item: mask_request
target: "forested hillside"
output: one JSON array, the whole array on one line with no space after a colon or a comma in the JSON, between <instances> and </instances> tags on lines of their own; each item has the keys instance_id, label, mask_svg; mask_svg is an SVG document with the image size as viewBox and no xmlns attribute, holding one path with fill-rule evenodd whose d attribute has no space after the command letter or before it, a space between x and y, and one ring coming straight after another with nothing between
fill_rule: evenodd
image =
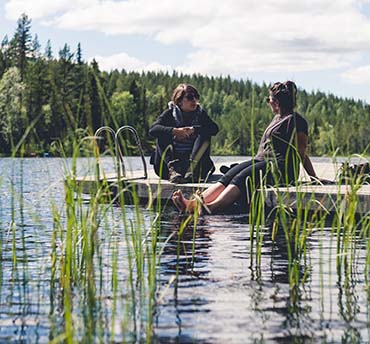
<instances>
[{"instance_id":1,"label":"forested hillside","mask_svg":"<svg viewBox=\"0 0 370 344\"><path fill-rule=\"evenodd\" d=\"M9 155L23 137L24 154L28 155L49 152L55 155L60 154L53 142L63 142L65 153L70 155L73 139L91 134L100 126L107 125L115 128L127 124L136 126L148 154L154 142L147 134L148 128L157 116L166 108L173 89L179 82L188 82L196 86L201 94L201 103L211 116L219 125L221 130L214 139L212 154L247 155L252 153L272 115L264 100L268 93L268 85L259 85L247 80L234 80L229 77L213 77L198 75L183 75L178 73L152 72L139 73L123 71L102 72L95 61L89 64L84 61L81 45L71 48L67 44L54 56L52 42L48 41L45 47L41 47L37 35L31 34L31 20L24 14L19 20L14 36L3 38L0 51L0 154ZM309 122L310 147L311 155L332 155L336 149L341 156L353 153L368 153L370 130L370 107L362 102L349 99L344 99L318 92L309 93L300 89L298 96L298 110Z\"/></svg>"}]
</instances>

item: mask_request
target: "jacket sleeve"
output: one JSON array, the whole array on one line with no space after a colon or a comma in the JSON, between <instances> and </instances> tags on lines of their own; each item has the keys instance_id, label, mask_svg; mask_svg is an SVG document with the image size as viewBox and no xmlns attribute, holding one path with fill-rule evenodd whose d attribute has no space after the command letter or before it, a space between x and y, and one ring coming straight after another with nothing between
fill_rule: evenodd
<instances>
[{"instance_id":1,"label":"jacket sleeve","mask_svg":"<svg viewBox=\"0 0 370 344\"><path fill-rule=\"evenodd\" d=\"M172 131L174 127L170 122L170 116L172 115L171 110L166 110L160 115L150 128L149 131L149 135L152 137L157 138L161 136L172 136Z\"/></svg>"},{"instance_id":2,"label":"jacket sleeve","mask_svg":"<svg viewBox=\"0 0 370 344\"><path fill-rule=\"evenodd\" d=\"M201 128L200 126L199 133L203 136L213 136L217 134L219 130L219 128L217 124L208 116L207 112L203 109L201 115L200 122Z\"/></svg>"}]
</instances>

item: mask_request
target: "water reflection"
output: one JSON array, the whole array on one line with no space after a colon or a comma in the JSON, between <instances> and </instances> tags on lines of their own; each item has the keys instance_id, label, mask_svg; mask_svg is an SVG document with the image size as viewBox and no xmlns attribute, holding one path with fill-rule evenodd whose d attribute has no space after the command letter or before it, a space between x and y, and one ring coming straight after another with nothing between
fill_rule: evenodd
<instances>
[{"instance_id":1,"label":"water reflection","mask_svg":"<svg viewBox=\"0 0 370 344\"><path fill-rule=\"evenodd\" d=\"M251 255L257 251L251 246L250 235L250 228L247 224L247 217L205 216L199 224L199 229L194 233L192 225L188 227L180 238L174 234L164 251L160 267L162 286L167 282L169 276L175 274L178 265L178 282L173 284L164 302L158 306L155 332L158 338L170 338L178 342L200 342L207 340L214 342L224 342L267 341L271 342L344 341L350 338L360 341L368 337L367 329L368 319L362 322L361 318L367 317L368 311L359 305L367 305L366 294L362 293L362 299L355 297L356 291L346 288L344 296L336 283L335 255L336 241L330 239L330 229L319 231L308 237L303 250L297 249L293 242L288 243L283 229L279 228L272 240L272 227L265 227L259 266ZM179 230L182 220L174 215L163 221L162 228L164 237ZM336 305L329 301L333 293L338 295L338 300L346 302L341 305ZM298 283L292 284L292 275Z\"/></svg>"},{"instance_id":2,"label":"water reflection","mask_svg":"<svg viewBox=\"0 0 370 344\"><path fill-rule=\"evenodd\" d=\"M261 253L258 259L255 232L252 236L248 217L244 215L203 216L195 229L191 222L179 236L183 220L174 209L166 209L160 226L160 244L157 250L163 250L157 269L158 282L154 310L154 342L184 343L307 342L369 342L369 273L365 273L369 244L367 239L355 232L349 233L333 233L330 226L314 228L305 240L304 250L298 250L291 242L289 246L283 229L279 227L273 239L270 223L262 230ZM64 196L61 164L55 159L39 161L26 158L22 166L19 161L1 160L0 167L2 174L0 201L1 284L0 295L0 342L48 342L64 332L64 313L63 290L52 278L53 226L51 204L63 209ZM126 338L122 333L122 324L128 317L139 325L131 331L140 335L128 337L127 343L145 338L145 310L141 313L126 306L132 297L127 279L129 267L121 208L114 208L98 231L99 237L96 254L95 290L91 285L76 286L73 297L74 320L82 329L79 335L81 340L122 342ZM115 295L112 288L116 268L119 288ZM116 324L112 325L113 300L117 301L116 310ZM136 289L137 307L146 296ZM127 215L130 219L135 217L135 209L126 207ZM149 213L142 207L140 211L148 225ZM6 164L13 172L4 174ZM343 252L344 245L355 249ZM117 331L115 336L111 335L113 327ZM19 178L20 169L25 178Z\"/></svg>"},{"instance_id":3,"label":"water reflection","mask_svg":"<svg viewBox=\"0 0 370 344\"><path fill-rule=\"evenodd\" d=\"M169 278L174 277L173 286L167 295L165 304L160 306L156 316L156 339L162 342L168 342L171 337L172 341L187 342L199 342L196 338L186 333L188 326L187 319L197 313L197 316L206 315L209 311L207 307L208 301L206 296L197 294L195 291L209 284L209 271L208 267L209 253L209 249L212 244L211 234L207 219L203 218L199 220L195 228L192 221L183 229L183 223L187 219L179 216L174 212L170 217L164 220L161 229L161 235L164 239L170 237L163 249L160 265L160 279L162 286L168 282ZM185 325L185 333L183 329Z\"/></svg>"}]
</instances>

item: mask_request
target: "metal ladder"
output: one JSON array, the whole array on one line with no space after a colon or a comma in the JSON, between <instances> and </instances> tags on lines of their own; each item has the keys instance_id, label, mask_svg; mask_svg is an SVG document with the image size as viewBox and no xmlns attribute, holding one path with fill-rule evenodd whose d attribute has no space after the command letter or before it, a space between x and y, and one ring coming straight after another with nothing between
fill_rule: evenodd
<instances>
[{"instance_id":1,"label":"metal ladder","mask_svg":"<svg viewBox=\"0 0 370 344\"><path fill-rule=\"evenodd\" d=\"M97 129L94 135L95 140L104 138L100 136L102 132L106 131L111 134L114 142L115 157L116 161L117 171L117 176L118 180L122 178L126 180L130 180L147 179L148 175L147 171L147 167L140 139L136 130L134 127L127 125L121 127L115 132L112 128L108 126L104 126ZM119 141L119 135L126 131L127 131L133 135L140 154L143 166L144 175L139 177L129 178L126 177L126 169L124 163L122 150ZM100 168L101 162L99 157L98 162L97 168L98 174L98 179L100 179Z\"/></svg>"}]
</instances>

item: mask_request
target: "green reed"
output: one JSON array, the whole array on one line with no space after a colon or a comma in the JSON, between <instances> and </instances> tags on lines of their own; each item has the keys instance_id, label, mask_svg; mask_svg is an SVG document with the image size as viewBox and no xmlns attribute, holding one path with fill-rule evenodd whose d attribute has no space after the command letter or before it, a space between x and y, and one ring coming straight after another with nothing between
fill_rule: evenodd
<instances>
[{"instance_id":1,"label":"green reed","mask_svg":"<svg viewBox=\"0 0 370 344\"><path fill-rule=\"evenodd\" d=\"M265 192L258 192L252 189L252 195L250 205L249 214L250 232L251 250L250 254L251 260L251 266L253 266L254 254L253 250L254 246L254 239L255 241L256 248L255 255L255 260L257 271L260 271L261 259L265 226L265 222L266 218L265 213ZM252 186L256 184L252 182Z\"/></svg>"},{"instance_id":2,"label":"green reed","mask_svg":"<svg viewBox=\"0 0 370 344\"><path fill-rule=\"evenodd\" d=\"M149 226L145 223L141 209L140 200L137 194L137 190L129 183L117 183L117 195L122 213L123 228L125 229L125 238L129 270L129 277L128 281L131 297L131 304L127 306L126 311L127 316L131 313L134 336L136 339L145 333L146 341L150 342L153 332L153 311L156 288L156 278L159 255L157 251L157 234L159 229L158 224L158 212L154 212L149 208L150 219ZM126 215L125 206L128 200L133 206L134 220L128 220ZM122 328L127 330L129 322L127 318L122 322ZM160 196L157 202L157 209L161 209ZM120 174L119 167L117 174Z\"/></svg>"},{"instance_id":3,"label":"green reed","mask_svg":"<svg viewBox=\"0 0 370 344\"><path fill-rule=\"evenodd\" d=\"M51 214L53 221L51 233L50 266L50 342L149 342L153 339L153 316L158 301L173 282L177 291L180 269L177 263L175 281L171 277L166 287L160 290L157 284L158 267L163 250L158 249L161 217L165 208L160 198L161 187L159 183L157 202L153 203L153 195L149 192L149 207L146 213L150 220L145 219L137 191L130 183L118 182L114 194L103 172L95 168L103 156L90 138L82 139L77 132L72 141L73 153L70 166L65 165L64 204L61 208L51 201ZM329 215L315 199L314 195L307 201L302 183L296 185L295 211L290 206L292 201L280 187L276 186L276 203L272 211L266 207L267 189L266 181L262 179L260 190L252 190L249 218L251 247L251 265L261 266L263 245L268 229L268 218L274 214L272 225L272 240L276 239L278 232L282 231L286 244L288 260L288 278L293 297L299 295L296 291L304 285L309 278L308 258L309 238L315 228L323 231ZM350 279L356 267L356 256L358 239L365 240L368 248L364 273L369 299L370 235L370 223L369 214L356 215L358 208L358 192L362 184L358 179L350 182L350 190L344 201L336 201L333 207L332 236L336 243L338 282L344 274L344 293L350 294ZM87 201L76 178L78 174L77 164L82 147L88 147L92 153L96 184ZM11 223L8 230L11 238L13 272L17 274L20 258L24 258L23 273L28 268L27 256L20 257L17 251L17 201L15 185L11 182ZM186 229L193 225L192 240L192 259L194 263L198 213L193 216L185 217L177 233L177 262L181 252L181 237ZM3 276L2 258L5 241L1 230L0 237L0 296ZM254 142L254 113L252 100L252 142ZM111 139L107 148L114 156L114 149ZM23 218L23 198L20 203L20 217ZM120 165L115 168L116 175L120 175ZM23 233L21 244L25 248L25 237ZM56 320L63 317L62 328ZM320 265L320 275L324 273L325 267ZM62 144L59 151L65 155ZM253 175L253 181L261 177ZM0 205L0 223L1 227L1 209Z\"/></svg>"},{"instance_id":4,"label":"green reed","mask_svg":"<svg viewBox=\"0 0 370 344\"><path fill-rule=\"evenodd\" d=\"M370 213L361 213L359 195L358 193L363 185L363 179L360 177L350 177L346 179L346 192L345 197L341 199L338 196L338 203L335 208L335 214L332 229L336 235L337 241L337 271L339 278L344 274L344 282L345 284L349 283L354 270L356 267L356 253L359 240L369 242L369 225ZM368 267L369 269L368 258L369 253L367 250L367 255L365 267L365 278L366 284L368 279Z\"/></svg>"},{"instance_id":5,"label":"green reed","mask_svg":"<svg viewBox=\"0 0 370 344\"><path fill-rule=\"evenodd\" d=\"M151 343L153 335L153 316L156 303L158 265L161 253L158 249L158 241L162 204L159 197L155 208L151 205L147 212L149 219L145 218L136 190L129 183L117 182L115 194L111 193L110 185L97 169L94 169L96 184L87 200L77 179L78 171L78 160L82 149L90 147L97 166L101 156L95 145L89 145L90 138L81 139L81 132L75 132L67 146L73 148L70 167L66 161L64 169L64 202L62 206L56 204L51 198L50 207L52 226L50 233L50 287L49 291L50 309L50 342L54 343L134 341ZM13 273L17 273L20 260L16 219L21 217L23 226L23 198L19 211L16 204L16 192L13 175L11 181L11 218L8 230L11 246ZM2 253L5 243L1 230L0 245L0 289L2 285L3 267ZM60 154L66 157L63 143L57 143ZM23 255L24 273L28 265L27 256ZM23 232L21 239L21 244L25 252L25 237ZM127 210L127 198L133 205L130 212ZM119 211L120 215L115 223L111 224ZM22 183L20 193L22 198L24 193ZM119 165L115 172L120 175ZM109 279L110 289L105 285ZM21 280L13 276L12 281ZM109 149L114 152L111 142Z\"/></svg>"},{"instance_id":6,"label":"green reed","mask_svg":"<svg viewBox=\"0 0 370 344\"><path fill-rule=\"evenodd\" d=\"M144 217L136 189L125 183L118 183L115 195L111 195L106 180L102 179L87 201L76 179L78 148L72 162L71 173L66 174L64 207L60 209L53 203L51 204L53 220L51 247L50 304L53 312L53 305L62 306L64 319L63 330L56 325L51 331L53 342L99 341L104 342L124 340L131 341L151 341L153 334L153 314L157 303L157 295L161 294L157 284L157 270L161 252L157 249L158 241L157 236L160 230L160 218L155 210L162 209L162 203L157 199L157 205L148 210L149 222ZM304 187L299 184L295 186L297 193L295 211L291 211L289 197L277 186L277 201L274 209L275 217L273 223L273 240L279 230L283 232L287 243L289 281L293 296L300 295L294 292L304 285L309 277L308 269L301 270L301 265L306 266L309 238L314 228L322 230L329 216L325 210L313 210L320 206L313 196L307 201ZM359 219L357 213L359 185L355 183L345 200L335 204L332 222L332 235L337 241L338 274L344 275L344 287L349 288L350 277L356 265L357 238L364 239L369 249L369 217L367 213ZM266 189L261 189L265 192L255 192L252 197L250 214L251 230L254 234L255 242L254 261L260 266L267 224ZM13 227L11 228L13 260L14 270L18 264L16 228L16 192L12 184ZM197 228L198 216L196 211L195 216L186 218L180 226L178 233L178 259L180 254L181 236L186 228L193 227L193 260L195 252L195 237ZM102 247L103 237L108 239L110 256L106 257ZM127 269L122 279L121 259L124 255ZM367 282L370 261L368 253L364 274ZM109 296L104 284L108 273L111 288ZM119 223L112 224L111 220L119 208ZM130 217L127 210L128 199L133 211ZM175 288L180 272L177 264ZM320 269L321 275L326 271L323 265ZM109 272L104 271L108 266ZM105 303L108 298L109 306ZM123 248L121 238L125 244Z\"/></svg>"},{"instance_id":7,"label":"green reed","mask_svg":"<svg viewBox=\"0 0 370 344\"><path fill-rule=\"evenodd\" d=\"M274 218L272 229L272 238L274 242L278 230L282 230L285 237L288 261L288 272L289 282L292 290L304 285L309 277L309 266L307 266L307 257L309 238L314 229L323 231L327 223L331 223L332 236L336 241L336 252L338 281L344 273L344 282L348 284L355 269L358 273L357 262L357 248L360 242L364 240L369 247L369 224L370 218L369 213L361 214L359 197L358 193L363 184L361 178L347 180L347 193L341 197L339 185L336 197L330 199L331 209L326 209L325 205L316 200L315 193L307 193L305 185L298 182L294 187L290 187L290 192L293 193L293 197L277 185L272 189L266 189L266 184L261 181L259 190L254 190L249 217L251 232L258 238L259 233L265 225L261 218L268 217L264 208L264 195L266 191L274 193L275 201L273 212ZM255 245L256 250L251 257L251 263L255 258L257 263L260 262L262 241L257 239ZM369 252L367 251L364 273L366 284L368 289L369 261ZM321 277L321 284L323 284L323 267L320 265ZM294 212L289 206L294 203ZM303 274L300 270L303 265ZM253 242L251 238L252 247Z\"/></svg>"},{"instance_id":8,"label":"green reed","mask_svg":"<svg viewBox=\"0 0 370 344\"><path fill-rule=\"evenodd\" d=\"M5 230L3 220L3 208L2 203L3 205L2 198L2 193L0 193L0 304L2 301L2 296L3 276L3 263L4 255L3 251L4 241L4 234ZM0 188L2 187L3 177L0 177ZM1 172L0 170L0 174L2 174Z\"/></svg>"}]
</instances>

